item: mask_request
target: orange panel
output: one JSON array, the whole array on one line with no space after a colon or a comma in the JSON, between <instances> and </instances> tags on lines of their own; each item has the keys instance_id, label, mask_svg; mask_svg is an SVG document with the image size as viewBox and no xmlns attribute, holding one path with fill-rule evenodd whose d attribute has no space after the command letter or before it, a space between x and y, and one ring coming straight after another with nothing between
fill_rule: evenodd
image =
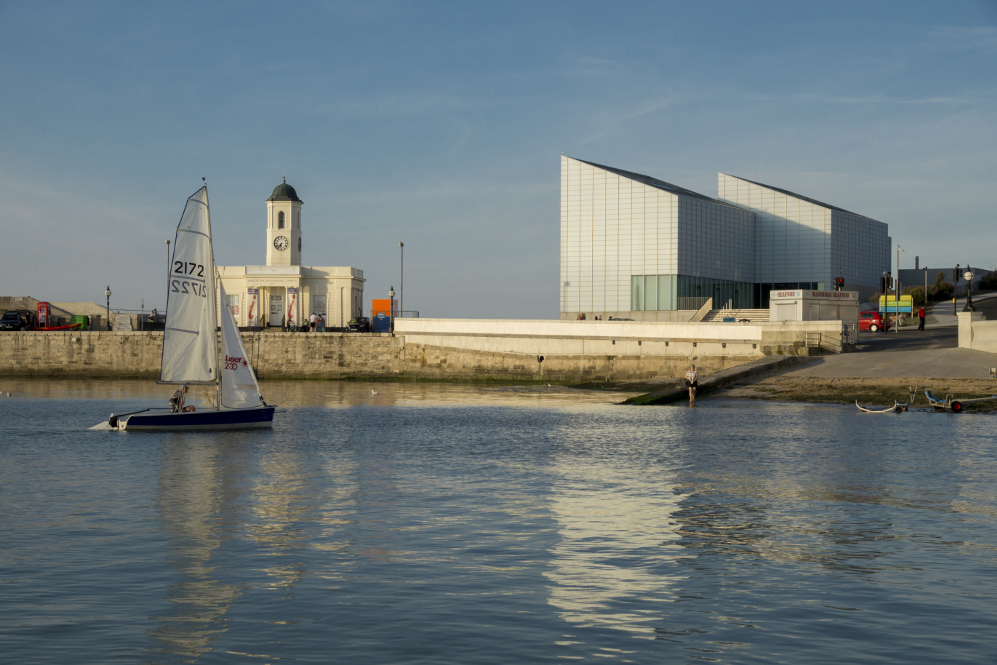
<instances>
[{"instance_id":1,"label":"orange panel","mask_svg":"<svg viewBox=\"0 0 997 665\"><path fill-rule=\"evenodd\" d=\"M382 313L387 316L391 316L391 299L372 299L371 304L372 315L375 316Z\"/></svg>"}]
</instances>

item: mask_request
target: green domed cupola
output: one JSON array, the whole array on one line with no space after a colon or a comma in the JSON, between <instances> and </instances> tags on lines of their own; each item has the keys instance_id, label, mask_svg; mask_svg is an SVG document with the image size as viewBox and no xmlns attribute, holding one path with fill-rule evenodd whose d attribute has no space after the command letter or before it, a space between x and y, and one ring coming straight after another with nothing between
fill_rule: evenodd
<instances>
[{"instance_id":1,"label":"green domed cupola","mask_svg":"<svg viewBox=\"0 0 997 665\"><path fill-rule=\"evenodd\" d=\"M284 178L283 182L273 189L271 196L266 200L271 201L289 201L302 203L297 194L294 188L286 183L286 178Z\"/></svg>"}]
</instances>

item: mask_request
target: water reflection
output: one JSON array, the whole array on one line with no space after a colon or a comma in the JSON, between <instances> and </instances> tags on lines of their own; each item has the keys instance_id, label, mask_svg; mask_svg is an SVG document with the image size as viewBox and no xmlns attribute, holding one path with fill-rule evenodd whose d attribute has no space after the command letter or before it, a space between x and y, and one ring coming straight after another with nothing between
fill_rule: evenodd
<instances>
[{"instance_id":1,"label":"water reflection","mask_svg":"<svg viewBox=\"0 0 997 665\"><path fill-rule=\"evenodd\" d=\"M258 520L248 526L248 536L262 546L266 554L275 558L263 570L272 578L272 587L288 589L299 584L307 572L302 556L294 556L303 548L307 547L307 536L300 523L315 511L315 500L310 487L310 477L297 454L286 451L271 451L262 458L253 492L254 496L253 509Z\"/></svg>"},{"instance_id":2,"label":"water reflection","mask_svg":"<svg viewBox=\"0 0 997 665\"><path fill-rule=\"evenodd\" d=\"M583 627L598 626L639 633L654 633L652 622L660 621L663 611L654 605L675 600L674 585L682 577L674 560L682 553L673 516L681 499L673 492L670 472L658 470L653 479L643 477L640 468L608 468L605 464L567 459L559 462L556 470L562 478L555 484L550 510L557 523L561 539L550 551L553 557L552 568L543 574L550 581L548 602L557 609L561 619Z\"/></svg>"},{"instance_id":3,"label":"water reflection","mask_svg":"<svg viewBox=\"0 0 997 665\"><path fill-rule=\"evenodd\" d=\"M150 632L151 639L162 646L162 653L186 663L195 663L228 628L225 615L240 592L238 587L220 582L215 575L214 557L227 538L219 522L228 511L224 499L224 459L218 447L203 440L188 441L184 435L176 435L165 445L161 466L157 510L165 533L170 540L167 563L177 572L179 579L169 584L165 600L172 605L172 612L150 618L160 624Z\"/></svg>"},{"instance_id":4,"label":"water reflection","mask_svg":"<svg viewBox=\"0 0 997 665\"><path fill-rule=\"evenodd\" d=\"M501 405L545 406L617 403L636 393L592 391L542 385L499 386L469 383L406 383L326 380L295 381L270 380L261 382L262 392L269 403L289 408L313 406L336 408L363 406L377 407L450 405L459 404L472 406ZM3 380L3 389L12 393L15 398L72 399L110 399L166 406L170 392L151 380L11 378ZM211 402L211 391L198 388L194 395L202 405Z\"/></svg>"}]
</instances>

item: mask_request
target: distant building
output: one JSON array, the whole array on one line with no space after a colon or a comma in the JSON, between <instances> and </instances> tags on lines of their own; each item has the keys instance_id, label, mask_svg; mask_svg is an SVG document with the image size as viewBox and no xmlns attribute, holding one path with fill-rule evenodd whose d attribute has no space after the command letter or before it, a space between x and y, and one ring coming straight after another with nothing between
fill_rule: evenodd
<instances>
[{"instance_id":1,"label":"distant building","mask_svg":"<svg viewBox=\"0 0 997 665\"><path fill-rule=\"evenodd\" d=\"M301 208L303 203L292 186L285 181L275 188L267 200L266 265L219 266L218 271L228 299L225 304L231 307L238 325L245 327L259 325L278 327L289 321L296 325L308 320L312 312L321 313L328 327L344 327L352 317L362 316L364 271L351 267L307 267L301 265L302 244Z\"/></svg>"},{"instance_id":2,"label":"distant building","mask_svg":"<svg viewBox=\"0 0 997 665\"><path fill-rule=\"evenodd\" d=\"M770 289L831 289L840 269L847 289L858 291L863 298L878 290L879 276L890 267L890 240L886 224L793 193L721 173L718 177L719 198L715 199L655 178L561 155L561 207L560 304L561 318L574 319L579 313L645 320L686 320L688 310L697 310L711 297L717 309L728 303L737 309L767 308Z\"/></svg>"}]
</instances>

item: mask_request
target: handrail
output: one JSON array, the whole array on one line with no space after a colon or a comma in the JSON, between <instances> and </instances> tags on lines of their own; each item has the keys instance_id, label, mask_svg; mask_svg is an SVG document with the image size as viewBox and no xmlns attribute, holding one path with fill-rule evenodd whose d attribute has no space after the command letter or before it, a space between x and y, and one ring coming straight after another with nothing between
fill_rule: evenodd
<instances>
[{"instance_id":1,"label":"handrail","mask_svg":"<svg viewBox=\"0 0 997 665\"><path fill-rule=\"evenodd\" d=\"M713 299L711 296L690 320L690 322L701 322L704 317L713 309Z\"/></svg>"}]
</instances>

